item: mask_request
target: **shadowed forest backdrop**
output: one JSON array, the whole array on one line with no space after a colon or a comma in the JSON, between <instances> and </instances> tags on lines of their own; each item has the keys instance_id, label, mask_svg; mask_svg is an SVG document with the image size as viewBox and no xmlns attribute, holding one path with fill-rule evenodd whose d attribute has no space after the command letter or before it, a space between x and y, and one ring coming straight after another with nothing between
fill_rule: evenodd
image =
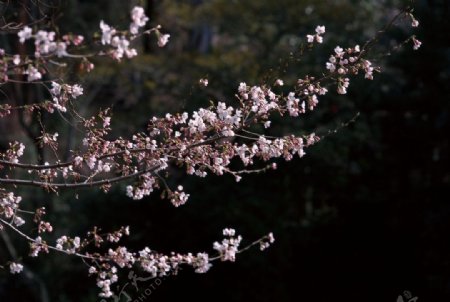
<instances>
[{"instance_id":1,"label":"shadowed forest backdrop","mask_svg":"<svg viewBox=\"0 0 450 302\"><path fill-rule=\"evenodd\" d=\"M418 36L424 45L415 53L410 44L388 56L372 58L384 71L371 82L354 80L346 96L327 95L315 110L299 119L274 125L270 130L276 133L303 133L310 130L323 135L358 116L355 122L326 137L301 159L279 163L277 170L245 177L237 184L232 177L193 178L181 174L177 176L191 196L190 202L177 209L156 194L135 202L125 196L123 187L105 195L97 190L78 190L76 199L72 192L53 195L38 189L30 189L23 193L24 202L47 207L53 225L72 234L84 233L93 223L109 230L129 224L133 235L127 239L129 247L141 248L146 245L164 252L208 249L224 226L234 227L249 240L273 230L277 241L270 249L261 253L255 249L242 254L235 263L215 263L210 273L200 275L186 269L176 276L164 279L147 299L151 301L173 301L180 298L197 301L394 301L406 289L423 301L447 301L450 297L450 180L449 161L450 39L449 35L450 3L446 0L417 0L415 14L420 22ZM306 74L321 74L333 47L361 44L374 35L405 2L396 0L376 1L243 0L139 1L95 1L72 0L60 2L48 11L60 31L88 34L97 30L99 19L116 24L127 24L129 8L138 3L144 6L153 24L162 24L172 37L166 49L161 50L150 40L139 40L142 56L113 65L108 59L94 61L96 69L86 77L75 65L69 75L75 81L81 78L85 93L80 103L82 113L87 114L113 103L113 128L116 136L126 136L145 128L148 117L196 109L209 104L209 100L231 100L240 81L250 84L272 83L278 77L289 83ZM28 274L12 275L0 270L0 301L44 301L42 293L48 291L48 301L99 301L94 279L86 278L86 269L78 259L55 254L51 257L24 258ZM18 115L13 123L0 122L2 148L13 138L31 143L26 117ZM301 40L318 25L326 25L325 44L299 54ZM79 135L69 124L54 124L53 128L69 139L64 144L69 151ZM13 1L8 5L0 4L2 14L16 14L26 24L30 17ZM380 41L379 52L406 35L398 27ZM2 34L0 38L1 48L13 48L13 34ZM0 258L3 262L11 257L3 238L0 242ZM9 236L19 251L28 247L16 237ZM197 83L200 78L209 78L209 86L201 89ZM127 292L138 297L139 293L132 286ZM27 103L27 93L22 90L20 99Z\"/></svg>"}]
</instances>

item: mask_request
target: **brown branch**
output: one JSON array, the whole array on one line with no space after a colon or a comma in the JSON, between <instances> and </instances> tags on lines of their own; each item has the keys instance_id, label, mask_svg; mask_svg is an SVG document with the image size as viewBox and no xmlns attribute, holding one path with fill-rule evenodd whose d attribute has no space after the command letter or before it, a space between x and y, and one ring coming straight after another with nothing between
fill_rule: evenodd
<instances>
[{"instance_id":1,"label":"brown branch","mask_svg":"<svg viewBox=\"0 0 450 302\"><path fill-rule=\"evenodd\" d=\"M105 185L114 183L133 178L144 174L153 172L161 166L158 165L151 168L146 169L132 174L101 180L88 182L78 183L53 183L31 180L12 179L8 179L0 178L0 183L8 185L40 186L48 188L72 188L91 187Z\"/></svg>"},{"instance_id":2,"label":"brown branch","mask_svg":"<svg viewBox=\"0 0 450 302\"><path fill-rule=\"evenodd\" d=\"M8 166L13 167L35 170L41 170L57 168L70 166L75 162L73 161L67 162L49 165L26 164L16 163L4 160L0 160L0 165Z\"/></svg>"},{"instance_id":3,"label":"brown branch","mask_svg":"<svg viewBox=\"0 0 450 302\"><path fill-rule=\"evenodd\" d=\"M61 249L55 247L47 244L39 243L39 244L48 248L49 249L64 253L70 255L72 255L87 259L96 260L98 259L94 256L81 254L76 252L74 253ZM12 224L1 218L0 219L0 223L7 226L30 242L36 243L36 240L27 235L17 228L12 225Z\"/></svg>"},{"instance_id":4,"label":"brown branch","mask_svg":"<svg viewBox=\"0 0 450 302\"><path fill-rule=\"evenodd\" d=\"M365 43L361 49L358 59L362 58L361 57L369 52L371 48L371 45L378 41L380 37L386 33L390 28L394 26L395 22L401 17L407 15L411 10L412 9L408 6L402 10L391 19L389 23L385 25L382 29L378 31L374 37L365 42Z\"/></svg>"}]
</instances>

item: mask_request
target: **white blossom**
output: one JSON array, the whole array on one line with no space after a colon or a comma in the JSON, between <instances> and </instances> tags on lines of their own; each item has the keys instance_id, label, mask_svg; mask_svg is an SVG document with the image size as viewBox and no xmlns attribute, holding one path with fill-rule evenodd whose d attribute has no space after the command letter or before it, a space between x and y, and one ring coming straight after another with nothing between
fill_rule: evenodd
<instances>
[{"instance_id":1,"label":"white blossom","mask_svg":"<svg viewBox=\"0 0 450 302\"><path fill-rule=\"evenodd\" d=\"M68 91L74 99L81 95L83 95L83 88L78 84L76 84L72 86L69 86Z\"/></svg>"},{"instance_id":2,"label":"white blossom","mask_svg":"<svg viewBox=\"0 0 450 302\"><path fill-rule=\"evenodd\" d=\"M24 42L32 37L32 29L30 27L26 26L24 28L18 32L19 41L20 43L24 43Z\"/></svg>"},{"instance_id":3,"label":"white blossom","mask_svg":"<svg viewBox=\"0 0 450 302\"><path fill-rule=\"evenodd\" d=\"M412 39L413 41L413 45L414 43L413 48L414 50L418 50L420 47L422 43L422 42L417 39L414 36Z\"/></svg>"},{"instance_id":4,"label":"white blossom","mask_svg":"<svg viewBox=\"0 0 450 302\"><path fill-rule=\"evenodd\" d=\"M212 266L209 261L209 255L206 253L198 253L196 257L195 266L195 272L200 273L206 273L210 268Z\"/></svg>"},{"instance_id":5,"label":"white blossom","mask_svg":"<svg viewBox=\"0 0 450 302\"><path fill-rule=\"evenodd\" d=\"M60 42L56 43L56 54L58 57L62 57L67 55L67 50L66 52L67 44L64 42Z\"/></svg>"},{"instance_id":6,"label":"white blossom","mask_svg":"<svg viewBox=\"0 0 450 302\"><path fill-rule=\"evenodd\" d=\"M131 18L133 21L130 25L130 32L133 34L137 34L140 27L143 27L149 19L145 14L144 9L141 7L137 6L132 9L131 14Z\"/></svg>"},{"instance_id":7,"label":"white blossom","mask_svg":"<svg viewBox=\"0 0 450 302\"><path fill-rule=\"evenodd\" d=\"M28 75L27 80L30 82L37 80L39 80L42 78L42 74L39 72L37 68L31 65L29 65L27 70L24 73Z\"/></svg>"},{"instance_id":8,"label":"white blossom","mask_svg":"<svg viewBox=\"0 0 450 302\"><path fill-rule=\"evenodd\" d=\"M16 274L20 273L23 269L23 265L22 264L11 262L9 268L10 266L10 271L12 274Z\"/></svg>"},{"instance_id":9,"label":"white blossom","mask_svg":"<svg viewBox=\"0 0 450 302\"><path fill-rule=\"evenodd\" d=\"M167 44L170 37L170 34L162 34L164 35L159 35L158 39L158 43L157 43L159 47L163 47Z\"/></svg>"},{"instance_id":10,"label":"white blossom","mask_svg":"<svg viewBox=\"0 0 450 302\"><path fill-rule=\"evenodd\" d=\"M101 42L103 45L107 44L111 44L111 40L116 31L115 29L111 27L102 20L100 22L100 28L102 32L102 35Z\"/></svg>"},{"instance_id":11,"label":"white blossom","mask_svg":"<svg viewBox=\"0 0 450 302\"><path fill-rule=\"evenodd\" d=\"M317 26L315 30L317 34L318 34L320 35L325 33L325 26Z\"/></svg>"},{"instance_id":12,"label":"white blossom","mask_svg":"<svg viewBox=\"0 0 450 302\"><path fill-rule=\"evenodd\" d=\"M24 224L25 224L25 220L22 218L18 216L15 216L14 219L14 223L16 226L20 226Z\"/></svg>"},{"instance_id":13,"label":"white blossom","mask_svg":"<svg viewBox=\"0 0 450 302\"><path fill-rule=\"evenodd\" d=\"M225 228L223 231L223 235L226 236L234 236L235 234L235 230L231 228Z\"/></svg>"},{"instance_id":14,"label":"white blossom","mask_svg":"<svg viewBox=\"0 0 450 302\"><path fill-rule=\"evenodd\" d=\"M15 65L19 65L21 61L20 55L14 55L13 58L13 64Z\"/></svg>"},{"instance_id":15,"label":"white blossom","mask_svg":"<svg viewBox=\"0 0 450 302\"><path fill-rule=\"evenodd\" d=\"M279 86L283 86L284 84L283 80L279 79L278 78L275 82L275 85Z\"/></svg>"}]
</instances>

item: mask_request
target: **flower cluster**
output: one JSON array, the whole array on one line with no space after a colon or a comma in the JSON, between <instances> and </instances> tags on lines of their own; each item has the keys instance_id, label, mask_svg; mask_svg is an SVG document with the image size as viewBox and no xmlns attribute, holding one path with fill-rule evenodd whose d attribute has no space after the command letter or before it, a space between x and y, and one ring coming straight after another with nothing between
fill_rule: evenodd
<instances>
[{"instance_id":1,"label":"flower cluster","mask_svg":"<svg viewBox=\"0 0 450 302\"><path fill-rule=\"evenodd\" d=\"M110 297L114 294L110 286L118 281L117 269L137 267L149 274L153 278L166 276L177 273L181 266L191 266L196 273L206 273L212 266L211 262L216 260L229 261L234 261L236 256L240 251L238 247L242 240L241 236L235 237L235 233L234 229L228 228L223 230L223 234L228 238L223 239L221 243L215 242L212 247L220 253L216 256L212 256L206 252L190 253L183 254L177 253L173 253L167 255L156 252L147 247L137 252L131 252L125 247L119 246L114 249L110 248L107 253L101 256L101 258L85 259L87 261L94 260L88 270L89 275L95 275L97 279L97 285L101 290L99 297ZM273 242L273 236L271 233L245 247L247 248L256 245L260 245L267 241ZM62 248L60 245L56 248Z\"/></svg>"},{"instance_id":2,"label":"flower cluster","mask_svg":"<svg viewBox=\"0 0 450 302\"><path fill-rule=\"evenodd\" d=\"M19 207L21 200L22 202L22 198L21 196L17 196L12 192L8 192L1 188L0 191L0 213L6 217L6 218L10 218L14 217L14 223L15 223L17 227L25 223L23 219L18 216L16 216L16 212Z\"/></svg>"},{"instance_id":3,"label":"flower cluster","mask_svg":"<svg viewBox=\"0 0 450 302\"><path fill-rule=\"evenodd\" d=\"M130 47L131 40L133 40L139 33L140 28L144 27L149 19L145 14L144 8L137 6L130 11L132 22L130 23L129 30L130 35L127 35L121 31L116 30L115 28L107 24L102 20L100 21L101 39L101 45L110 45L114 48L108 52L113 59L120 61L123 57L130 58L137 56L137 49ZM159 47L164 47L168 42L170 35L168 34L163 34L159 31L160 27L159 24L157 27L145 32L148 33L155 31L157 36L157 43Z\"/></svg>"},{"instance_id":4,"label":"flower cluster","mask_svg":"<svg viewBox=\"0 0 450 302\"><path fill-rule=\"evenodd\" d=\"M99 295L101 297L108 298L113 296L113 292L111 290L111 286L112 284L118 282L117 269L114 265L108 270L103 271L99 273L98 272L97 285L101 290L101 291ZM88 273L92 274L97 273L96 268L92 266L91 266Z\"/></svg>"},{"instance_id":5,"label":"flower cluster","mask_svg":"<svg viewBox=\"0 0 450 302\"><path fill-rule=\"evenodd\" d=\"M84 94L83 93L83 88L78 84L72 85L62 84L62 85L56 82L52 82L52 88L49 90L52 96L53 104L52 102L53 107L62 112L66 112L67 110L66 105L71 98L73 100ZM52 112L51 108L49 112Z\"/></svg>"},{"instance_id":6,"label":"flower cluster","mask_svg":"<svg viewBox=\"0 0 450 302\"><path fill-rule=\"evenodd\" d=\"M144 8L140 7L134 7L131 12L131 16L132 22L130 25L130 33L135 35L138 34L139 28L144 27L149 19L145 14Z\"/></svg>"},{"instance_id":7,"label":"flower cluster","mask_svg":"<svg viewBox=\"0 0 450 302\"><path fill-rule=\"evenodd\" d=\"M346 94L350 79L347 77L344 78L342 77L351 74L356 75L361 69L365 74L365 78L369 80L373 80L373 72L377 70L370 61L361 57L362 53L360 46L356 45L357 46L345 49L338 46L334 49L334 54L331 55L326 65L326 69L331 73L338 75L338 85L337 92L340 94Z\"/></svg>"},{"instance_id":8,"label":"flower cluster","mask_svg":"<svg viewBox=\"0 0 450 302\"><path fill-rule=\"evenodd\" d=\"M11 262L9 268L10 266L10 272L13 274L17 274L21 272L22 272L23 269L23 265L22 264Z\"/></svg>"},{"instance_id":9,"label":"flower cluster","mask_svg":"<svg viewBox=\"0 0 450 302\"><path fill-rule=\"evenodd\" d=\"M19 162L19 158L23 156L25 148L25 144L15 141L9 143L9 148L5 153L1 154L3 158L10 162L14 163L18 163Z\"/></svg>"},{"instance_id":10,"label":"flower cluster","mask_svg":"<svg viewBox=\"0 0 450 302\"><path fill-rule=\"evenodd\" d=\"M69 254L73 254L77 252L79 250L81 242L80 237L77 236L73 238L73 239L69 237L64 235L65 236L62 236L56 240L56 248Z\"/></svg>"},{"instance_id":11,"label":"flower cluster","mask_svg":"<svg viewBox=\"0 0 450 302\"><path fill-rule=\"evenodd\" d=\"M42 79L42 75L40 71L34 66L32 65L28 65L28 68L22 73L26 75L27 75L27 79L30 83L31 82Z\"/></svg>"},{"instance_id":12,"label":"flower cluster","mask_svg":"<svg viewBox=\"0 0 450 302\"><path fill-rule=\"evenodd\" d=\"M170 200L172 204L176 207L177 207L186 203L190 195L191 194L186 194L183 190L183 186L179 185L176 191L168 193L171 195Z\"/></svg>"},{"instance_id":13,"label":"flower cluster","mask_svg":"<svg viewBox=\"0 0 450 302\"><path fill-rule=\"evenodd\" d=\"M42 252L48 253L49 252L49 248L47 244L42 238L41 236L37 236L31 243L30 246L30 256L32 257L36 257Z\"/></svg>"},{"instance_id":14,"label":"flower cluster","mask_svg":"<svg viewBox=\"0 0 450 302\"><path fill-rule=\"evenodd\" d=\"M316 34L312 35L307 35L307 42L310 43L314 43L315 40L318 44L323 43L323 38L322 36L325 32L325 26L317 26L315 30Z\"/></svg>"},{"instance_id":15,"label":"flower cluster","mask_svg":"<svg viewBox=\"0 0 450 302\"><path fill-rule=\"evenodd\" d=\"M273 233L271 232L261 240L260 241L260 250L262 251L268 248L269 246L275 242L275 239Z\"/></svg>"},{"instance_id":16,"label":"flower cluster","mask_svg":"<svg viewBox=\"0 0 450 302\"><path fill-rule=\"evenodd\" d=\"M208 86L208 79L203 79L203 78L199 80L199 84L205 87Z\"/></svg>"},{"instance_id":17,"label":"flower cluster","mask_svg":"<svg viewBox=\"0 0 450 302\"><path fill-rule=\"evenodd\" d=\"M130 47L130 41L125 36L121 35L116 35L118 32L112 27L107 24L102 20L100 23L100 27L102 34L101 43L104 45L110 45L114 47L110 52L111 57L119 61L124 57L124 54L127 58L131 58L137 55L136 49Z\"/></svg>"},{"instance_id":18,"label":"flower cluster","mask_svg":"<svg viewBox=\"0 0 450 302\"><path fill-rule=\"evenodd\" d=\"M235 237L235 230L233 229L224 229L223 231L223 235L229 237L224 239L223 239L221 243L217 242L214 242L213 248L219 252L220 258L223 261L230 261L234 262L235 260L236 254L238 251L239 246L242 240L242 237L240 236Z\"/></svg>"},{"instance_id":19,"label":"flower cluster","mask_svg":"<svg viewBox=\"0 0 450 302\"><path fill-rule=\"evenodd\" d=\"M18 32L19 42L23 43L27 40L34 39L35 51L35 56L39 57L43 55L54 54L58 57L63 57L67 55L67 47L70 42L68 41L55 41L56 32L50 31L40 30L33 34L33 30L28 26L24 26L23 29ZM84 38L81 36L77 36L76 43L79 45Z\"/></svg>"}]
</instances>

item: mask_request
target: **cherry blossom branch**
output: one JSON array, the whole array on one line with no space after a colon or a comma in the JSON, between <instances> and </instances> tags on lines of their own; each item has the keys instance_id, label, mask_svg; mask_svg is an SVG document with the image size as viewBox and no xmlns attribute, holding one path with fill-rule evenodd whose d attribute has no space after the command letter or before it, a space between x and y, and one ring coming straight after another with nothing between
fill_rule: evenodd
<instances>
[{"instance_id":1,"label":"cherry blossom branch","mask_svg":"<svg viewBox=\"0 0 450 302\"><path fill-rule=\"evenodd\" d=\"M25 169L36 170L54 169L55 168L67 167L74 164L74 161L46 165L28 164L16 162L13 162L5 160L0 160L0 165Z\"/></svg>"},{"instance_id":2,"label":"cherry blossom branch","mask_svg":"<svg viewBox=\"0 0 450 302\"><path fill-rule=\"evenodd\" d=\"M195 256L190 253L184 255L172 253L170 257L151 250L147 247L142 250L138 253L129 252L125 247L118 247L114 250L110 248L104 256L100 255L82 254L74 250L81 247L79 236L74 239L75 248L62 248L70 240L65 235L57 240L58 246L53 246L48 244L39 237L34 239L21 231L10 223L0 217L0 223L7 226L31 243L33 256L37 256L40 251L48 252L50 250L81 258L88 266L90 261L94 265L89 267L89 274L97 274L97 284L102 290L100 297L110 297L114 295L110 289L110 285L117 281L117 266L130 268L137 264L145 271L151 273L153 277L161 276L166 276L171 273L176 273L181 265L189 265L194 267L197 273L204 273L209 270L213 261L230 261L234 262L236 255L241 253L256 245L260 244L260 251L268 248L275 240L272 233L270 233L240 249L239 246L242 240L242 236L236 236L234 229L227 228L223 230L223 234L226 238L220 242L214 242L213 247L219 255L211 257L206 253L199 253ZM113 242L117 242L122 235L122 231L128 232L127 228L116 233L118 236L111 234L107 235L109 241ZM16 264L10 269L15 272L20 272L24 267ZM95 234L96 242L99 236Z\"/></svg>"},{"instance_id":3,"label":"cherry blossom branch","mask_svg":"<svg viewBox=\"0 0 450 302\"><path fill-rule=\"evenodd\" d=\"M47 188L70 188L91 187L98 186L107 185L138 177L139 176L144 174L153 172L159 168L159 165L151 168L136 172L136 173L121 176L108 179L79 183L58 183L44 182L32 180L8 179L0 178L0 183L11 185L16 185L37 186Z\"/></svg>"},{"instance_id":4,"label":"cherry blossom branch","mask_svg":"<svg viewBox=\"0 0 450 302\"><path fill-rule=\"evenodd\" d=\"M380 37L386 33L395 23L400 17L404 16L409 13L410 13L411 9L410 7L407 7L395 15L381 30L377 31L377 32L374 37L365 42L361 49L360 57L366 54L371 45L378 41Z\"/></svg>"},{"instance_id":5,"label":"cherry blossom branch","mask_svg":"<svg viewBox=\"0 0 450 302\"><path fill-rule=\"evenodd\" d=\"M43 86L51 101L20 106L0 105L0 117L8 116L14 109L23 109L30 113L36 110L38 115L45 111L52 113L56 110L61 116L68 111L83 127L82 146L71 152L72 160L60 162L58 150L58 133L48 133L43 122L38 120L41 131L32 137L41 149L52 150L53 163L43 165L19 162L24 153L25 145L19 142L10 142L8 150L0 152L0 227L6 226L31 243L31 257L50 250L80 257L86 264L90 263L89 274L96 276L101 297L112 297L110 285L118 281L117 269L137 266L154 277L176 272L180 265L191 265L198 274L208 271L212 261L235 261L235 256L259 244L262 251L275 241L271 233L240 249L241 236L236 236L234 229L223 229L224 240L212 244L218 255L210 257L208 253L163 255L146 247L138 252L129 252L125 246L110 247L106 253L80 252L92 244L99 249L104 242L117 243L124 234L128 235L128 227L115 232L103 234L95 227L82 242L79 237L71 238L65 235L56 240L56 245L48 245L40 236L34 239L18 228L26 222L20 215L33 213L39 234L54 230L51 224L42 220L46 209L40 208L33 212L20 210L21 196L5 190L4 186L36 186L55 191L60 188L100 187L106 192L112 184L135 179L134 184L126 186L126 195L134 199L140 199L151 194L156 189L162 189L174 206L184 205L189 196L179 184L176 190L171 190L166 180L175 165L185 170L187 174L204 177L209 173L218 175L231 174L238 182L243 174L257 173L276 168L276 164L269 164L262 168L255 168L255 163L264 162L269 163L280 158L290 160L296 155L302 157L306 148L354 121L357 116L321 137L314 134L304 135L267 136L252 129L269 129L274 115L298 117L317 106L321 97L329 92L327 88L335 86L338 94L346 94L352 77L362 71L366 79L373 80L373 74L380 70L365 58L379 39L403 16L411 18L413 28L418 25L409 7L399 13L381 30L362 45L344 48L337 46L326 64L327 71L316 77L306 75L288 90L279 88L285 84L278 78L274 84L250 85L241 82L235 95L240 104L233 106L221 101L191 113L170 114L149 120L147 131L135 134L131 139L118 138L110 141L111 109L106 109L89 118L84 118L76 111L75 100L84 93L80 84L67 84L61 78L50 80L53 69L66 67L66 60L81 60L84 71L90 71L95 67L87 58L108 56L117 61L134 57L138 54L130 42L145 34L156 34L158 46L165 47L171 35L161 33L159 25L143 32L141 30L149 20L142 7L134 7L130 13L131 21L129 29L119 30L100 20L100 37L94 37L94 48L85 52L79 47L83 42L83 36L71 34L60 36L53 32L27 26L17 28L19 41L26 50L34 43L34 54L7 54L0 48L0 83L30 84ZM322 44L326 26L316 26L315 34L305 36L310 49L317 43ZM19 179L14 172L20 169L27 169L31 179ZM10 269L12 273L19 273L24 266L12 262ZM414 49L419 49L421 42L412 35L405 43L412 41ZM207 87L208 79L200 79L200 84ZM243 168L231 168L236 160Z\"/></svg>"},{"instance_id":6,"label":"cherry blossom branch","mask_svg":"<svg viewBox=\"0 0 450 302\"><path fill-rule=\"evenodd\" d=\"M24 238L28 241L32 243L38 244L42 244L43 243L37 241L37 240L32 238L20 230L10 223L1 218L0 217L0 222L4 225L8 226L10 228L15 232ZM59 249L53 246L45 244L43 244L46 248L69 255L71 255L79 257L84 259L97 260L98 260L98 258L88 255L81 254L76 252L75 253L71 253L62 249Z\"/></svg>"},{"instance_id":7,"label":"cherry blossom branch","mask_svg":"<svg viewBox=\"0 0 450 302\"><path fill-rule=\"evenodd\" d=\"M44 170L58 168L67 167L75 164L75 160L70 161L66 162L44 165L14 162L9 161L0 159L0 165L32 170ZM107 154L103 154L97 157L99 159L103 159L122 155L128 152L130 153L153 152L153 150L144 148L137 148L135 149L129 149ZM225 138L224 136L216 135L210 138L190 145L186 147L186 151L187 150L204 145L206 145L219 140ZM176 147L170 147L167 151L177 151L180 149Z\"/></svg>"}]
</instances>

